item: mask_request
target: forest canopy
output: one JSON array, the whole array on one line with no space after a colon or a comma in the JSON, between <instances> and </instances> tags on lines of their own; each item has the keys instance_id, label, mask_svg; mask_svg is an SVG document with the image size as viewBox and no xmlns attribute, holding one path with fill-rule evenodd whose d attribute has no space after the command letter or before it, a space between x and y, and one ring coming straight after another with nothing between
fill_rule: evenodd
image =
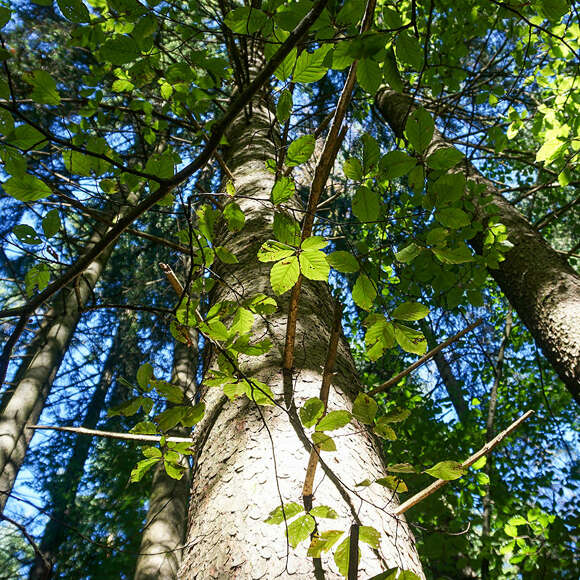
<instances>
[{"instance_id":1,"label":"forest canopy","mask_svg":"<svg viewBox=\"0 0 580 580\"><path fill-rule=\"evenodd\" d=\"M82 578L189 579L230 578L521 579L578 578L580 346L580 162L580 14L576 0L183 0L0 0L0 273L0 578Z\"/></svg>"}]
</instances>

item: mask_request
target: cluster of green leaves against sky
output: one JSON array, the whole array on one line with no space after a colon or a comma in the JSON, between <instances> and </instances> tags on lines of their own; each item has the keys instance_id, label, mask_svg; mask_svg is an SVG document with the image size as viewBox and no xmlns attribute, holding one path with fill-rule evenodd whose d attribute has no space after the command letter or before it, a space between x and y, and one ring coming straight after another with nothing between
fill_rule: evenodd
<instances>
[{"instance_id":1,"label":"cluster of green leaves against sky","mask_svg":"<svg viewBox=\"0 0 580 580\"><path fill-rule=\"evenodd\" d=\"M283 172L274 160L270 167L278 176L270 197L274 216L273 239L262 246L256 259L270 264L271 295L256 295L242 303L219 303L206 310L207 296L214 282L210 274L214 260L235 266L238 257L214 243L216 222L224 221L233 233L244 228L244 216L236 202L235 185L224 176L222 198L196 197L191 183L183 183L155 207L181 212L185 195L194 199L195 226L178 217L162 234L193 249L191 295L180 303L170 329L175 339L183 340L183 326L194 326L221 350L220 367L204 384L222 389L231 398L245 395L266 406L276 398L267 384L240 378L232 359L266 353L271 344L251 338L255 318L273 313L277 297L291 290L300 273L313 281L330 279L349 307L351 336L364 379L375 383L408 360L391 354L396 347L413 356L425 353L428 341L413 323L442 308L449 314L442 329L450 329L464 314L483 308L489 294L486 267L495 267L509 247L508 232L491 218L482 257L474 255L466 243L483 228L471 219L473 207L464 193L481 193L455 169L465 155L453 147L427 155L435 124L432 109L451 109L444 128L468 145L459 149L473 156L472 143L484 143L490 155L480 155L479 165L493 178L516 187L544 181L556 184L548 199L539 196L525 209L532 219L554 204L565 202L576 179L575 158L580 147L574 65L580 32L574 10L565 0L544 0L523 3L465 2L461 6L443 0L435 2L378 2L372 31L361 37L356 33L366 5L361 1L331 2L311 30L308 43L292 51L273 75L275 114L281 126L288 125ZM78 250L62 242L65 233L86 232L85 220L71 208L46 206L58 190L95 209L107 209L126 190L151 195L195 156L234 85L244 83L243 74L230 65L224 44L231 33L241 46L248 35L265 39L265 56L269 59L313 4L309 2L264 1L259 9L233 5L221 24L219 7L210 2L179 6L123 0L89 2L64 0L38 3L37 14L58 9L64 18L58 23L70 38L53 38L62 54L77 61L77 74L64 73L62 63L41 59L19 70L18 42L4 46L1 56L11 75L0 82L3 179L4 192L34 212L12 228L18 247L30 254L23 280L27 298L48 287ZM300 225L284 208L306 188L293 178L291 168L307 166L316 149L313 131L332 107L345 72L356 58L359 62L354 106L350 114L349 150L340 154L332 185L345 190L337 203L320 213L315 234L300 243ZM360 394L352 409L325 414L321 400L311 399L300 410L301 421L321 450L330 453L336 444L331 434L355 418L391 444L389 458L396 460L397 434L392 427L413 412L432 424L442 406L421 403L412 385L402 385L389 404ZM193 427L203 416L205 403L185 404L181 390L155 376L154 367L147 362L136 375L138 395L113 412L124 415L145 414L133 432L165 434L176 426ZM385 131L368 125L373 96L382 85L423 97L426 104L408 115L404 138L388 151ZM516 550L512 564L534 567L537 548L513 531L524 524L541 538L548 537L548 519L540 509L511 519L510 503L506 500L506 518L498 517L496 549L504 534L515 539L503 545L504 554ZM430 445L431 470L394 460L385 479L360 482L406 491L405 473L423 483L421 473L452 479L465 473ZM131 477L136 481L161 460L172 477L181 477L178 458L188 444L170 444L147 448ZM297 504L286 505L290 545L309 539L316 518L333 517L332 507L320 506L306 515ZM466 485L445 510L424 516L432 524L478 505L467 496L482 492L485 477ZM479 441L477 423L482 414L476 400L471 431L463 425L448 437L467 450ZM340 538L331 534L311 544L310 556L329 550ZM549 231L566 247L571 235L564 221ZM342 541L334 555L344 572L348 545ZM360 540L376 545L376 530L362 529ZM10 11L2 8L0 20L10 35ZM207 190L220 189L216 180L202 174ZM521 151L506 162L495 162L504 151ZM409 442L417 438L417 428L406 427ZM281 523L279 507L271 515L269 523ZM11 110L10 98L30 99ZM161 412L159 398L173 405ZM489 322L502 326L496 312ZM150 227L146 215L138 223Z\"/></svg>"}]
</instances>

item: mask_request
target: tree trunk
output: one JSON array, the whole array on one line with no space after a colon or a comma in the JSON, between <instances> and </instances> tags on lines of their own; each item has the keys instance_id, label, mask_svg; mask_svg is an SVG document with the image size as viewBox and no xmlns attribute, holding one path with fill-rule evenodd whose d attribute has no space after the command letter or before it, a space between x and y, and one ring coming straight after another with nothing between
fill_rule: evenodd
<instances>
[{"instance_id":1,"label":"tree trunk","mask_svg":"<svg viewBox=\"0 0 580 580\"><path fill-rule=\"evenodd\" d=\"M78 489L93 440L85 435L76 435L73 450L63 475L59 477L58 485L54 487L52 502L52 510L39 547L44 559L37 553L32 567L29 573L29 580L43 580L51 576L52 569L57 560L58 551L67 533L66 523L70 524L70 516L71 508L74 504ZM102 371L99 382L87 407L82 426L89 429L96 428L105 405L106 396L112 384L122 345L126 337L131 318L123 317L118 327Z\"/></svg>"},{"instance_id":2,"label":"tree trunk","mask_svg":"<svg viewBox=\"0 0 580 580\"><path fill-rule=\"evenodd\" d=\"M303 578L341 578L331 557L323 556L324 573L316 572L312 560L306 556L309 541L302 542L297 549L287 549L284 526L264 524L269 512L284 502L300 502L310 449L301 443L286 409L281 369L288 307L288 293L279 299L277 312L267 318L256 318L253 336L272 340L273 348L263 356L239 358L244 373L269 385L275 394L277 406L258 407L245 396L228 403L219 388L204 388L202 395L207 405L206 416L196 428L201 444L197 449L184 560L178 576L183 579L298 577ZM391 515L397 503L395 493L377 484L354 491L357 483L366 478L373 480L386 475L377 444L361 425L352 424L340 431L346 435L337 438L337 452L321 455L340 479L340 492L324 469L319 469L315 485L314 505L329 505L339 513L339 519L318 521L320 528L347 531L355 521L377 528L381 534L380 550L374 551L361 542L360 577L368 577L391 567L411 570L423 577L413 538L404 520ZM261 292L272 296L269 280L270 265L257 262L256 255L262 243L272 237L273 208L268 201L275 177L265 169L265 160L273 158L277 143L274 119L267 94L252 103L251 113L239 116L229 129L228 140L231 145L226 161L234 177L236 200L246 215L246 225L239 234L221 230L214 245L223 245L238 257L239 265L221 265L217 274L222 281L212 296L212 302L246 299ZM320 396L321 370L325 362L333 316L333 303L327 284L304 280L299 310L295 357L293 402L299 408L307 398ZM341 336L328 409L349 409L360 387L346 340Z\"/></svg>"},{"instance_id":3,"label":"tree trunk","mask_svg":"<svg viewBox=\"0 0 580 580\"><path fill-rule=\"evenodd\" d=\"M183 545L186 529L188 504L191 480L191 470L187 459L183 457L182 464L185 469L182 479L178 480L168 477L162 462L157 466L154 474L147 517L139 552L134 580L176 580L178 569L182 559ZM182 388L187 399L193 401L195 397L196 353L194 349L180 342L175 342L172 383ZM180 428L171 433L180 436L187 436L188 429Z\"/></svg>"},{"instance_id":4,"label":"tree trunk","mask_svg":"<svg viewBox=\"0 0 580 580\"><path fill-rule=\"evenodd\" d=\"M484 196L491 196L493 205L497 212L495 216L507 229L510 241L514 246L505 255L505 260L499 263L498 269L489 269L490 274L496 281L576 401L580 404L580 295L580 277L563 258L546 242L538 231L499 193L492 183L486 180L467 159L463 165L458 166L467 179L485 186ZM405 121L412 104L409 96L382 89L376 96L375 102L378 109L398 137L402 136ZM449 145L440 132L435 130L428 154ZM475 208L475 219L485 224L488 218L476 199L472 197ZM477 253L483 253L483 235L479 234L469 242Z\"/></svg>"},{"instance_id":5,"label":"tree trunk","mask_svg":"<svg viewBox=\"0 0 580 580\"><path fill-rule=\"evenodd\" d=\"M16 372L19 380L0 416L0 513L2 512L23 461L34 431L26 428L26 424L35 424L39 418L59 367L81 316L81 310L92 295L93 289L102 273L112 251L111 246L92 263L78 280L74 288L68 288L57 297L56 303L47 315L48 322L37 343L38 347L29 361L25 360L26 370ZM87 248L92 247L102 236L98 233L94 233Z\"/></svg>"},{"instance_id":6,"label":"tree trunk","mask_svg":"<svg viewBox=\"0 0 580 580\"><path fill-rule=\"evenodd\" d=\"M442 351L438 351L433 357L450 400L460 421L464 423L469 419L469 408L464 396L461 384L457 380L450 365ZM429 350L437 346L437 341L433 332L430 326L424 319L419 322L420 327L428 342Z\"/></svg>"}]
</instances>

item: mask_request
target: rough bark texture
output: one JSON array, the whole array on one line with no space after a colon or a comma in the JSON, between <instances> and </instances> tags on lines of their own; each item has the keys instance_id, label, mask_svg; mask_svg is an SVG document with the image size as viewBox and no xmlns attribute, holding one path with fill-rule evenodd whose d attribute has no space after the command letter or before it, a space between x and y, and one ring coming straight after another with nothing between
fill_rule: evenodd
<instances>
[{"instance_id":1,"label":"rough bark texture","mask_svg":"<svg viewBox=\"0 0 580 580\"><path fill-rule=\"evenodd\" d=\"M142 537L134 580L175 580L182 557L183 550L182 546L186 531L188 504L191 480L191 472L188 461L184 458L182 464L186 468L183 476L179 481L168 476L162 464L158 465L154 473L147 517ZM182 388L186 397L193 401L195 395L196 355L191 348L180 342L175 342L172 383ZM177 429L173 434L187 437L187 431Z\"/></svg>"},{"instance_id":2,"label":"rough bark texture","mask_svg":"<svg viewBox=\"0 0 580 580\"><path fill-rule=\"evenodd\" d=\"M580 304L580 277L563 258L545 241L541 235L469 162L465 161L458 169L464 173L465 177L485 186L484 195L493 197L492 205L497 209L496 218L506 226L513 248L508 251L497 269L489 269L490 274L496 281L576 401L580 403ZM405 121L412 107L410 96L383 89L377 94L375 102L380 113L398 136L402 135ZM440 132L436 130L427 154L449 145ZM487 216L476 199L472 198L475 208L475 219L486 224ZM481 254L484 238L480 235L469 241L475 251Z\"/></svg>"},{"instance_id":3,"label":"rough bark texture","mask_svg":"<svg viewBox=\"0 0 580 580\"><path fill-rule=\"evenodd\" d=\"M195 463L186 552L179 576L184 579L243 578L341 578L331 557L323 554L323 575L315 573L312 559L305 556L309 541L302 542L297 549L287 549L284 526L264 524L269 512L284 502L301 502L301 494L310 452L300 441L285 411L281 368L286 326L287 295L278 299L279 309L274 315L256 321L254 332L257 338L271 338L274 347L264 356L242 359L244 373L271 386L281 407L258 407L245 397L226 403L220 389L207 389L203 396L207 404L206 419L197 429L208 429ZM349 530L357 512L362 524L373 526L381 532L380 550L376 553L361 542L360 577L368 577L395 565L422 574L412 535L403 519L389 515L397 501L394 493L378 485L362 488L360 493L354 493L355 484L365 478L375 479L386 474L375 442L359 424L353 424L336 433L337 453L323 453L323 459L339 477L345 491L341 495L323 469L318 470L314 488L314 505L328 505L340 512L339 520L320 520L321 529ZM273 296L269 281L270 264L259 263L256 258L258 247L271 236L272 207L268 199L275 177L265 170L264 161L274 157L276 140L273 115L265 102L253 102L251 118L241 115L229 130L228 139L232 145L226 162L234 176L238 202L246 216L246 227L236 234L221 230L217 242L236 254L240 263L234 266L222 266L218 272L223 279L212 300L239 300L262 292ZM302 287L295 354L294 401L299 408L308 397L318 396L332 322L332 301L327 284L305 281ZM349 409L359 386L347 343L341 336L336 366L337 372L330 394L329 409Z\"/></svg>"},{"instance_id":4,"label":"rough bark texture","mask_svg":"<svg viewBox=\"0 0 580 580\"><path fill-rule=\"evenodd\" d=\"M469 417L469 408L464 395L461 384L457 380L450 365L442 351L438 351L433 357L450 400L460 421L465 424ZM419 322L421 329L427 340L429 348L431 349L437 346L437 341L433 332L428 323L423 320Z\"/></svg>"},{"instance_id":5,"label":"rough bark texture","mask_svg":"<svg viewBox=\"0 0 580 580\"><path fill-rule=\"evenodd\" d=\"M73 289L68 288L57 297L56 302L47 315L48 321L35 344L36 349L29 361L25 359L26 370L17 371L18 382L0 416L0 512L2 512L23 461L34 431L26 428L26 424L35 424L39 418L57 372L80 318L82 308L92 295L93 288L101 275L111 253L112 247L104 252L85 270ZM102 234L94 233L89 244L89 248L97 242Z\"/></svg>"}]
</instances>

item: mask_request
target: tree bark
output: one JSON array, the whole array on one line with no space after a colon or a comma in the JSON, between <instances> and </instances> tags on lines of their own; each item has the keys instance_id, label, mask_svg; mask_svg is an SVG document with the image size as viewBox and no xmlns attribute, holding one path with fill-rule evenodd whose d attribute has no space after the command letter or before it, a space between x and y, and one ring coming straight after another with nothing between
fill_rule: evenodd
<instances>
[{"instance_id":1,"label":"tree bark","mask_svg":"<svg viewBox=\"0 0 580 580\"><path fill-rule=\"evenodd\" d=\"M70 523L70 516L71 508L74 504L78 489L93 440L85 435L76 435L73 450L64 473L59 478L58 486L55 486L52 501L52 510L39 547L43 557L36 553L35 561L29 573L29 580L43 580L51 577L52 568L57 561L59 549L66 536L67 530L65 523ZM119 324L97 385L87 408L82 426L93 430L97 425L105 405L106 396L112 384L121 346L126 337L130 321L129 317L124 317Z\"/></svg>"},{"instance_id":2,"label":"tree bark","mask_svg":"<svg viewBox=\"0 0 580 580\"><path fill-rule=\"evenodd\" d=\"M510 241L514 246L505 255L505 260L499 263L498 269L489 268L489 273L496 281L576 401L580 404L580 294L580 277L565 260L545 241L541 235L497 190L490 181L484 178L471 163L467 160L455 170L463 172L467 180L472 180L485 187L484 196L491 196L497 219L506 226ZM376 107L397 136L401 138L408 113L413 108L411 97L385 89L378 91L375 100ZM450 145L436 128L427 155ZM474 218L486 225L488 217L476 198L470 197L476 209ZM479 234L469 242L477 253L481 254L483 250L483 235Z\"/></svg>"},{"instance_id":3,"label":"tree bark","mask_svg":"<svg viewBox=\"0 0 580 580\"><path fill-rule=\"evenodd\" d=\"M34 431L26 428L27 424L37 423L59 367L66 352L80 318L82 309L92 295L93 290L104 269L113 248L109 246L85 271L73 288L68 288L57 297L56 302L47 315L48 322L37 343L37 347L29 362L25 359L26 370L17 370L18 381L0 416L0 514L11 492ZM89 249L101 238L101 233L95 232L88 245Z\"/></svg>"},{"instance_id":4,"label":"tree bark","mask_svg":"<svg viewBox=\"0 0 580 580\"><path fill-rule=\"evenodd\" d=\"M266 319L256 319L253 336L271 339L273 348L260 357L239 357L244 373L267 384L272 388L279 406L259 408L245 396L228 403L219 388L204 389L202 394L207 405L205 419L196 427L202 443L197 450L184 561L178 576L183 579L304 577L341 578L331 557L322 555L324 572L315 571L312 559L306 556L308 541L301 543L297 549L288 549L283 526L264 524L269 512L284 502L300 502L310 449L301 443L284 405L284 392L281 372L288 306L288 294L278 299L278 311ZM268 201L275 177L265 169L265 161L273 158L277 144L275 122L266 94L252 103L251 114L239 116L229 129L228 140L231 145L226 160L235 180L236 200L246 215L246 225L239 234L222 230L215 242L236 254L240 264L220 266L218 274L223 281L212 296L212 302L245 299L261 292L272 296L269 280L270 265L257 262L256 255L262 243L272 237L273 208ZM324 469L319 469L315 485L314 505L329 505L339 513L339 520L318 520L321 528L343 530L345 538L354 521L377 528L381 534L380 550L374 551L361 541L361 577L367 577L394 566L410 570L423 577L413 537L403 519L393 517L392 512L397 504L395 493L375 484L355 494L355 484L368 477L371 481L385 474L377 444L361 425L351 424L342 431L345 435L337 438L337 453L321 454L326 465L330 465L344 487L340 492ZM304 280L300 302L293 379L293 402L299 408L308 397L318 397L333 318L333 306L328 284ZM349 409L360 387L346 340L341 335L336 364L336 373L329 399L329 409Z\"/></svg>"},{"instance_id":5,"label":"tree bark","mask_svg":"<svg viewBox=\"0 0 580 580\"><path fill-rule=\"evenodd\" d=\"M443 352L439 351L433 357L450 400L460 421L465 424L469 417L469 408L464 396L461 384L457 380L449 363ZM433 332L430 326L424 319L419 322L420 327L428 342L429 350L437 346L437 341Z\"/></svg>"},{"instance_id":6,"label":"tree bark","mask_svg":"<svg viewBox=\"0 0 580 580\"><path fill-rule=\"evenodd\" d=\"M183 545L186 529L188 505L191 480L191 471L188 461L184 456L182 464L185 470L182 478L179 481L168 476L162 462L156 467L153 479L146 524L143 532L135 574L135 580L176 580L178 569L182 559ZM193 402L196 389L196 350L180 342L175 342L172 383L182 388L185 396ZM189 430L181 428L171 433L175 435L187 436Z\"/></svg>"}]
</instances>

